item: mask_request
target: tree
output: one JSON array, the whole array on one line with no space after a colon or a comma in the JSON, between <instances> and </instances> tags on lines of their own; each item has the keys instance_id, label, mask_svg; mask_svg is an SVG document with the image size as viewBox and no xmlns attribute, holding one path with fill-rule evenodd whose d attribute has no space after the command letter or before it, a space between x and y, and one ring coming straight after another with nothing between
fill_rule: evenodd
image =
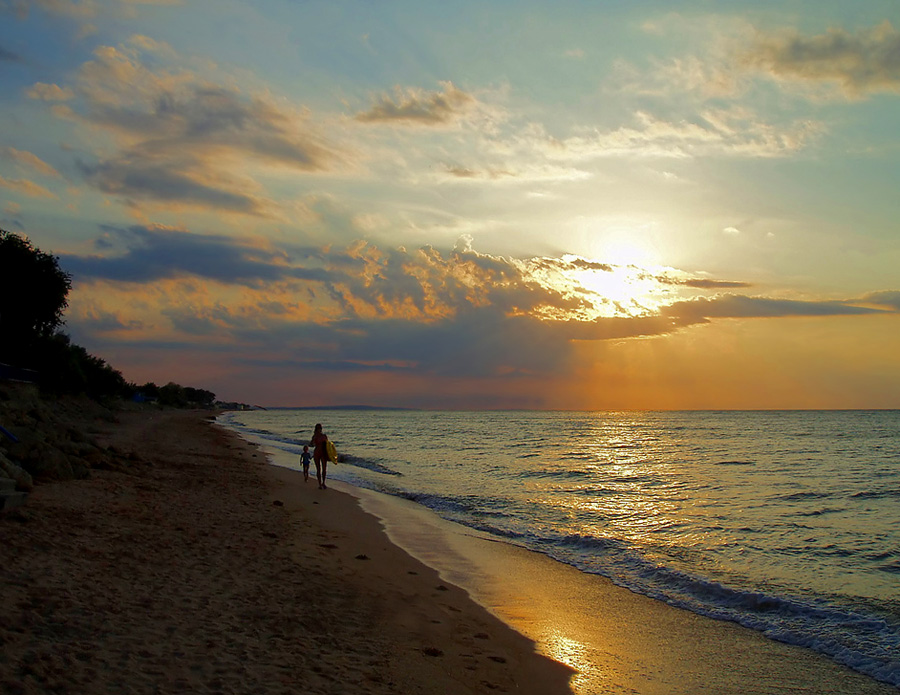
<instances>
[{"instance_id":1,"label":"tree","mask_svg":"<svg viewBox=\"0 0 900 695\"><path fill-rule=\"evenodd\" d=\"M39 340L34 349L32 358L40 369L42 386L45 391L55 393L85 394L95 399L122 397L131 397L134 391L133 387L127 383L121 373L113 368L102 359L89 353L81 346L72 343L66 334L58 333L49 338Z\"/></svg>"},{"instance_id":2,"label":"tree","mask_svg":"<svg viewBox=\"0 0 900 695\"><path fill-rule=\"evenodd\" d=\"M0 358L13 359L25 357L30 347L38 340L51 337L63 323L63 312L68 305L67 297L71 287L71 276L59 268L57 258L36 249L28 239L0 229Z\"/></svg>"}]
</instances>

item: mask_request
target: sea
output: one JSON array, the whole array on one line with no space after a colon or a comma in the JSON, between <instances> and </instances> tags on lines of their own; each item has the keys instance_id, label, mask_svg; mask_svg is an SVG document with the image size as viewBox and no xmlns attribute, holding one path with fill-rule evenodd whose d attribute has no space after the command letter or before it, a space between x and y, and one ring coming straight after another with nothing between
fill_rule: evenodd
<instances>
[{"instance_id":1,"label":"sea","mask_svg":"<svg viewBox=\"0 0 900 695\"><path fill-rule=\"evenodd\" d=\"M229 412L218 418L222 424L266 448L280 465L299 467L299 455L318 421L338 447L340 464L328 467L330 478L410 500L453 522L550 557L584 572L603 576L628 589L705 616L742 624L778 641L807 647L885 683L900 687L900 411L724 411L658 412L434 411L351 409L277 409Z\"/></svg>"}]
</instances>

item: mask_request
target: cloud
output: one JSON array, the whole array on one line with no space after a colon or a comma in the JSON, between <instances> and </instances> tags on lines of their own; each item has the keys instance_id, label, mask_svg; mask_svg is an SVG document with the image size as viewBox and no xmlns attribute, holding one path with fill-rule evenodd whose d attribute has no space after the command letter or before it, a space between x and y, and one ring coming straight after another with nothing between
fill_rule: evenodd
<instances>
[{"instance_id":1,"label":"cloud","mask_svg":"<svg viewBox=\"0 0 900 695\"><path fill-rule=\"evenodd\" d=\"M668 317L691 322L706 322L710 319L719 318L768 318L793 317L842 316L886 313L882 310L836 301L806 301L736 295L723 295L711 298L698 298L693 300L676 302L665 308L663 314Z\"/></svg>"},{"instance_id":2,"label":"cloud","mask_svg":"<svg viewBox=\"0 0 900 695\"><path fill-rule=\"evenodd\" d=\"M261 96L252 96L210 82L182 69L170 71L162 67L149 68L140 61L141 52L152 49L159 61L172 52L169 47L138 35L120 48L104 46L95 50L94 59L81 66L73 88L39 84L30 90L35 98L62 100L76 97L75 102L62 116L103 128L114 137L120 149L93 162L83 160L79 167L89 184L106 193L121 196L131 204L176 205L269 217L276 216L275 204L257 193L259 185L246 173L251 166L286 169L304 173L336 170L344 165L344 153L315 130L306 114L285 108Z\"/></svg>"},{"instance_id":3,"label":"cloud","mask_svg":"<svg viewBox=\"0 0 900 695\"><path fill-rule=\"evenodd\" d=\"M722 281L702 279L692 279L690 280L685 280L680 283L685 286L700 289L715 289L738 288L746 288L752 286L750 283L738 281Z\"/></svg>"},{"instance_id":4,"label":"cloud","mask_svg":"<svg viewBox=\"0 0 900 695\"><path fill-rule=\"evenodd\" d=\"M705 109L693 119L675 122L662 119L646 111L635 112L633 125L561 139L550 137L539 127L533 127L514 142L512 146L523 152L539 152L550 161L559 160L577 161L608 157L634 156L684 159L689 157L715 155L746 157L782 157L802 149L822 133L822 127L813 121L799 121L787 127L778 127L760 120L752 110L740 107Z\"/></svg>"},{"instance_id":5,"label":"cloud","mask_svg":"<svg viewBox=\"0 0 900 695\"><path fill-rule=\"evenodd\" d=\"M697 289L728 289L747 288L753 285L750 283L739 281L728 281L698 278L672 280L668 278L658 278L660 282L679 285Z\"/></svg>"},{"instance_id":6,"label":"cloud","mask_svg":"<svg viewBox=\"0 0 900 695\"><path fill-rule=\"evenodd\" d=\"M477 168L450 165L446 166L446 176L438 176L439 181L466 182L495 182L526 183L582 180L591 177L590 173L576 168L549 164L519 164L515 166L505 166Z\"/></svg>"},{"instance_id":7,"label":"cloud","mask_svg":"<svg viewBox=\"0 0 900 695\"><path fill-rule=\"evenodd\" d=\"M5 188L31 197L56 198L57 196L47 189L29 180L23 179L8 179L0 176L0 188Z\"/></svg>"},{"instance_id":8,"label":"cloud","mask_svg":"<svg viewBox=\"0 0 900 695\"><path fill-rule=\"evenodd\" d=\"M50 13L77 18L82 18L95 15L98 10L97 0L82 0L78 3L74 0L7 0L9 1L0 5L0 10L9 8L21 19L27 19L30 9L41 9Z\"/></svg>"},{"instance_id":9,"label":"cloud","mask_svg":"<svg viewBox=\"0 0 900 695\"><path fill-rule=\"evenodd\" d=\"M426 246L414 250L381 248L360 240L343 248L275 246L253 238L192 234L182 229L154 225L123 228L106 227L93 255L62 254L59 264L73 276L86 307L75 328L113 342L139 336L141 341L199 341L259 355L261 362L289 364L296 368L482 378L563 374L570 368L580 341L606 341L671 334L690 326L725 319L871 315L897 312L900 292L873 293L855 301L804 301L730 294L671 302L673 285L682 292L744 287L747 283L707 278L680 277L628 267L629 275L622 276L623 267L580 257L518 259L479 253L465 237L448 253ZM591 311L601 290L575 286L579 278L637 278L670 300L660 305L647 301L641 314L597 315ZM136 307L133 314L96 308L101 305Z\"/></svg>"},{"instance_id":10,"label":"cloud","mask_svg":"<svg viewBox=\"0 0 900 695\"><path fill-rule=\"evenodd\" d=\"M45 176L57 177L61 176L55 168L48 164L32 153L11 147L4 147L0 149L0 158L11 160L17 163L25 166Z\"/></svg>"},{"instance_id":11,"label":"cloud","mask_svg":"<svg viewBox=\"0 0 900 695\"><path fill-rule=\"evenodd\" d=\"M109 311L95 307L81 309L77 314L77 321L80 330L92 333L103 333L125 331L138 331L146 327L141 321Z\"/></svg>"},{"instance_id":12,"label":"cloud","mask_svg":"<svg viewBox=\"0 0 900 695\"><path fill-rule=\"evenodd\" d=\"M126 15L132 11L132 6L139 5L181 5L183 0L113 0L109 3L101 3L96 0L9 0L9 5L21 19L27 17L30 9L40 9L52 14L78 19L85 19L97 16L102 12L125 12ZM4 8L0 4L0 9Z\"/></svg>"},{"instance_id":13,"label":"cloud","mask_svg":"<svg viewBox=\"0 0 900 695\"><path fill-rule=\"evenodd\" d=\"M506 178L513 178L517 175L510 170L496 169L475 170L463 167L455 166L447 166L447 172L452 178L467 179L490 180L496 180Z\"/></svg>"},{"instance_id":14,"label":"cloud","mask_svg":"<svg viewBox=\"0 0 900 695\"><path fill-rule=\"evenodd\" d=\"M862 298L861 301L881 306L888 307L900 313L900 290L889 290L870 293Z\"/></svg>"},{"instance_id":15,"label":"cloud","mask_svg":"<svg viewBox=\"0 0 900 695\"><path fill-rule=\"evenodd\" d=\"M38 100L55 102L71 100L75 98L75 94L73 90L69 88L63 88L55 84L50 84L38 82L33 85L26 93L29 98Z\"/></svg>"},{"instance_id":16,"label":"cloud","mask_svg":"<svg viewBox=\"0 0 900 695\"><path fill-rule=\"evenodd\" d=\"M441 83L442 91L430 91L414 88L396 88L393 96L382 94L368 111L358 113L354 119L367 123L398 123L407 125L440 126L451 124L469 112L476 105L476 98L457 88L450 81Z\"/></svg>"},{"instance_id":17,"label":"cloud","mask_svg":"<svg viewBox=\"0 0 900 695\"><path fill-rule=\"evenodd\" d=\"M886 20L876 27L861 29L853 33L837 27L817 36L804 36L795 31L787 31L772 35L760 35L752 48L740 57L746 66L763 71L777 79L813 83L835 83L849 98L859 98L879 92L900 92L900 33Z\"/></svg>"},{"instance_id":18,"label":"cloud","mask_svg":"<svg viewBox=\"0 0 900 695\"><path fill-rule=\"evenodd\" d=\"M255 245L249 240L236 240L225 236L192 234L180 229L158 225L128 227L127 229L105 226L105 236L97 243L105 255L81 256L70 254L59 254L60 264L78 282L104 280L138 284L149 283L168 278L191 276L229 284L257 286L261 283L276 281L285 277L287 272L283 253Z\"/></svg>"},{"instance_id":19,"label":"cloud","mask_svg":"<svg viewBox=\"0 0 900 695\"><path fill-rule=\"evenodd\" d=\"M241 190L240 185L224 180L212 172L206 172L200 162L182 159L175 168L172 161L156 162L153 158L145 159L138 156L126 156L92 165L80 162L78 166L89 184L106 193L165 204L171 203L268 217L271 213L268 202Z\"/></svg>"},{"instance_id":20,"label":"cloud","mask_svg":"<svg viewBox=\"0 0 900 695\"><path fill-rule=\"evenodd\" d=\"M7 49L0 45L0 61L19 62L21 59L17 54Z\"/></svg>"}]
</instances>

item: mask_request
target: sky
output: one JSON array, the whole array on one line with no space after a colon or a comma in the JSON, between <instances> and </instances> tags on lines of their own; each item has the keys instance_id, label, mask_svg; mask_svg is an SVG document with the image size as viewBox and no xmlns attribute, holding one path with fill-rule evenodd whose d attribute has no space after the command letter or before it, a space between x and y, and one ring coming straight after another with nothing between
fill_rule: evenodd
<instances>
[{"instance_id":1,"label":"sky","mask_svg":"<svg viewBox=\"0 0 900 695\"><path fill-rule=\"evenodd\" d=\"M900 408L900 5L894 0L754 0L358 1L331 0L0 0L0 228L26 236L73 277L64 331L135 383L177 383L212 390L219 398L270 406L360 404L419 408L640 409Z\"/></svg>"}]
</instances>

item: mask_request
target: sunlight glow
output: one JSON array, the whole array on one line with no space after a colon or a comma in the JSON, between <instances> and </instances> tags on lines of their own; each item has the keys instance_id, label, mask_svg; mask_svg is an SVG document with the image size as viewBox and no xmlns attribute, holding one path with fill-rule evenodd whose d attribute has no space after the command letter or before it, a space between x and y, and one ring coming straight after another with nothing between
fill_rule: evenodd
<instances>
[{"instance_id":1,"label":"sunlight glow","mask_svg":"<svg viewBox=\"0 0 900 695\"><path fill-rule=\"evenodd\" d=\"M650 275L635 266L612 266L609 271L588 270L574 273L573 278L583 289L587 298L594 304L599 316L640 316L650 314L658 308L659 303L652 299L652 295L657 286Z\"/></svg>"},{"instance_id":2,"label":"sunlight glow","mask_svg":"<svg viewBox=\"0 0 900 695\"><path fill-rule=\"evenodd\" d=\"M559 259L537 259L528 270L529 277L544 287L572 301L573 306L565 310L549 309L543 315L547 319L591 321L604 317L639 317L658 313L659 307L671 300L671 286L666 284L666 269L610 264L573 255L566 255Z\"/></svg>"}]
</instances>

